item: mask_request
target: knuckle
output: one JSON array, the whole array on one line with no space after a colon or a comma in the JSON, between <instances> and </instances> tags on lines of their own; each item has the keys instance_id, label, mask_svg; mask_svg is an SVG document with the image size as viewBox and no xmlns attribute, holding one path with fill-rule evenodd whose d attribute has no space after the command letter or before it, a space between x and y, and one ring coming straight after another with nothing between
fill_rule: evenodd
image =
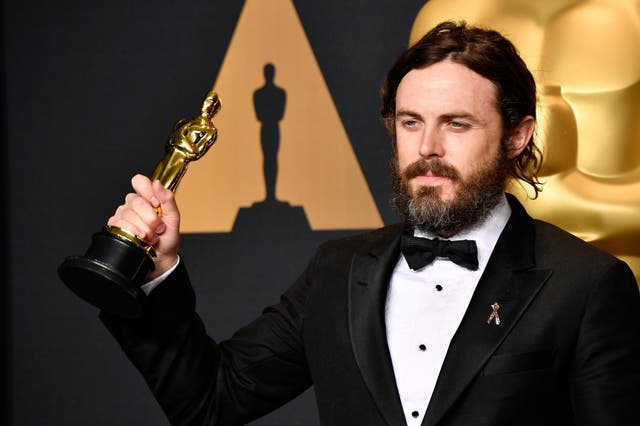
<instances>
[{"instance_id":1,"label":"knuckle","mask_svg":"<svg viewBox=\"0 0 640 426\"><path fill-rule=\"evenodd\" d=\"M147 235L147 233L140 227L130 223L129 223L127 224L126 225L126 230L142 239L146 239Z\"/></svg>"},{"instance_id":2,"label":"knuckle","mask_svg":"<svg viewBox=\"0 0 640 426\"><path fill-rule=\"evenodd\" d=\"M130 193L126 195L125 200L125 205L134 205L139 202L140 197L141 198L138 194L134 193Z\"/></svg>"},{"instance_id":3,"label":"knuckle","mask_svg":"<svg viewBox=\"0 0 640 426\"><path fill-rule=\"evenodd\" d=\"M149 209L150 205L149 204L146 200L141 197L136 195L137 196L132 197L130 203L133 209L139 212L144 212L144 211Z\"/></svg>"}]
</instances>

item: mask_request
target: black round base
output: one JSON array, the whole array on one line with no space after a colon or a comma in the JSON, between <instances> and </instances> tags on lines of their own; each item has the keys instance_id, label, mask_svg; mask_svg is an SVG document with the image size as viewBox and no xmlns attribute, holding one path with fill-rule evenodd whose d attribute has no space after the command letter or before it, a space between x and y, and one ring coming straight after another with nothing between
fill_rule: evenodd
<instances>
[{"instance_id":1,"label":"black round base","mask_svg":"<svg viewBox=\"0 0 640 426\"><path fill-rule=\"evenodd\" d=\"M126 241L105 231L94 234L92 243L84 256L67 257L58 269L59 276L66 285L77 295L89 303L109 313L123 317L134 318L141 316L143 303L146 296L140 287L148 273L154 268L153 262L144 251L131 242Z\"/></svg>"}]
</instances>

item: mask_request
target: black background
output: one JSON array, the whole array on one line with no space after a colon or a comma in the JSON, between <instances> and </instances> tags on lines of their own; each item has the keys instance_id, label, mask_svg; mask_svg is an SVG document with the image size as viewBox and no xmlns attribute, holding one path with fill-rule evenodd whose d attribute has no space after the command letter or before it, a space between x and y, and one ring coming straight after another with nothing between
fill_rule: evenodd
<instances>
[{"instance_id":1,"label":"black background","mask_svg":"<svg viewBox=\"0 0 640 426\"><path fill-rule=\"evenodd\" d=\"M83 254L91 234L100 228L129 190L129 177L138 172L148 172L162 156L163 145L174 122L181 117L192 117L218 72L244 2L238 1L196 0L123 1L84 1L4 0L3 5L3 112L1 165L4 188L1 229L2 245L2 393L4 425L160 425L168 423L144 382L97 319L97 310L81 301L63 286L55 271L65 256ZM379 87L386 70L408 41L410 27L424 0L293 1L385 224L395 221L389 205L390 188L388 176L389 140L379 119ZM293 281L321 241L351 232L283 232L266 218L253 229L231 234L188 235L183 238L182 253L198 295L198 305L213 338L223 338L256 315ZM318 425L312 392L254 424L265 425ZM240 263L249 257L253 266ZM249 246L247 234L255 236Z\"/></svg>"}]
</instances>

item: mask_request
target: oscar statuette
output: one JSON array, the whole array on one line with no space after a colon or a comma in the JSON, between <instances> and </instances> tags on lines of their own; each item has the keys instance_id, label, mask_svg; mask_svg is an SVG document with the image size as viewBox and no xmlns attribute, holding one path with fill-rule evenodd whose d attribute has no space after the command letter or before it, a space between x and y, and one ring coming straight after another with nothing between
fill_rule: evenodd
<instances>
[{"instance_id":1,"label":"oscar statuette","mask_svg":"<svg viewBox=\"0 0 640 426\"><path fill-rule=\"evenodd\" d=\"M125 229L112 226L107 226L93 236L91 244L84 256L67 257L58 269L58 273L63 282L78 296L93 305L107 312L124 317L135 318L141 315L145 294L140 288L150 271L154 269L155 250L150 244ZM187 169L188 163L202 157L216 140L217 132L212 120L221 107L219 97L214 91L210 91L203 102L200 115L192 120L181 119L176 123L167 143L165 156L157 165L150 180L159 180L165 188L174 192ZM158 215L163 213L158 209Z\"/></svg>"}]
</instances>

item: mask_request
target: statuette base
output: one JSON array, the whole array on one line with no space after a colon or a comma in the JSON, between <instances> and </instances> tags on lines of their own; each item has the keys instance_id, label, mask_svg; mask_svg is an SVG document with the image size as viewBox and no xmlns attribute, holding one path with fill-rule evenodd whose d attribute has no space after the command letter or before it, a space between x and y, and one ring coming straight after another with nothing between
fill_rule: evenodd
<instances>
[{"instance_id":1,"label":"statuette base","mask_svg":"<svg viewBox=\"0 0 640 426\"><path fill-rule=\"evenodd\" d=\"M140 288L149 272L154 269L154 264L150 257L134 243L123 239L104 230L93 235L92 243L84 256L67 257L58 270L59 275L64 283L79 297L102 310L109 313L128 318L135 318L141 316L143 303L146 295Z\"/></svg>"}]
</instances>

